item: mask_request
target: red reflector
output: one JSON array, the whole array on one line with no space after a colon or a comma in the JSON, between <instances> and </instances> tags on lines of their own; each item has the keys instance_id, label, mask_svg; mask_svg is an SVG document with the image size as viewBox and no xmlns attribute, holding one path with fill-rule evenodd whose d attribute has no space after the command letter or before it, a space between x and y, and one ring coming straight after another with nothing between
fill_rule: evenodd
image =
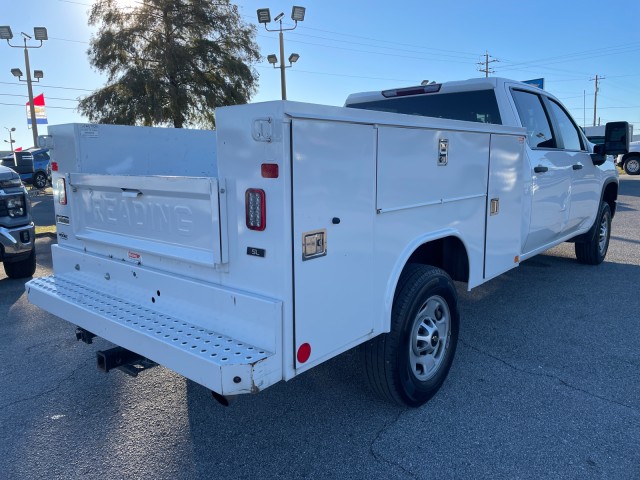
<instances>
[{"instance_id":1,"label":"red reflector","mask_svg":"<svg viewBox=\"0 0 640 480\"><path fill-rule=\"evenodd\" d=\"M279 168L278 164L266 163L265 163L261 165L261 174L263 178L278 178L279 176Z\"/></svg>"},{"instance_id":2,"label":"red reflector","mask_svg":"<svg viewBox=\"0 0 640 480\"><path fill-rule=\"evenodd\" d=\"M299 348L297 354L297 359L299 363L305 363L310 357L311 351L311 347L309 343L303 343Z\"/></svg>"},{"instance_id":3,"label":"red reflector","mask_svg":"<svg viewBox=\"0 0 640 480\"><path fill-rule=\"evenodd\" d=\"M247 189L245 195L246 221L246 226L251 230L260 231L264 231L266 227L266 198L264 190L260 189Z\"/></svg>"},{"instance_id":4,"label":"red reflector","mask_svg":"<svg viewBox=\"0 0 640 480\"><path fill-rule=\"evenodd\" d=\"M54 171L58 171L58 163L56 162L51 162L51 170Z\"/></svg>"}]
</instances>

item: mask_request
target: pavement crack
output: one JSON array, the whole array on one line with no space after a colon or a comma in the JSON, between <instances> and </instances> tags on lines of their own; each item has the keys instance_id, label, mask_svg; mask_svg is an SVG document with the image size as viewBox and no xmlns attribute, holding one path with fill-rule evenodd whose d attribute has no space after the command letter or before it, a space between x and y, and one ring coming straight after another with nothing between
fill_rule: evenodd
<instances>
[{"instance_id":1,"label":"pavement crack","mask_svg":"<svg viewBox=\"0 0 640 480\"><path fill-rule=\"evenodd\" d=\"M525 369L516 366L499 357L485 351L461 339L460 338L459 342L469 348L481 354L491 358L516 371L529 375L548 378L557 381L564 386L578 392L580 392L590 397L598 399L627 409L639 415L640 411L637 408L627 405L616 400L599 395L582 388L576 386L569 383L558 376L544 372L535 372Z\"/></svg>"},{"instance_id":2,"label":"pavement crack","mask_svg":"<svg viewBox=\"0 0 640 480\"><path fill-rule=\"evenodd\" d=\"M28 397L20 398L8 403L0 405L0 409L5 409L23 403L35 400L52 393L56 391L61 388L62 384L72 379L76 374L76 373L82 369L87 368L88 361L77 367L69 373L69 374L59 381L58 381L56 385L44 391L42 391Z\"/></svg>"},{"instance_id":3,"label":"pavement crack","mask_svg":"<svg viewBox=\"0 0 640 480\"><path fill-rule=\"evenodd\" d=\"M416 474L412 472L400 464L392 461L386 458L380 453L376 452L375 445L388 430L391 427L397 423L406 411L406 409L401 409L393 420L386 423L376 434L374 438L371 442L369 448L370 453L377 462L386 464L392 467L398 468L410 477L414 479L418 478Z\"/></svg>"}]
</instances>

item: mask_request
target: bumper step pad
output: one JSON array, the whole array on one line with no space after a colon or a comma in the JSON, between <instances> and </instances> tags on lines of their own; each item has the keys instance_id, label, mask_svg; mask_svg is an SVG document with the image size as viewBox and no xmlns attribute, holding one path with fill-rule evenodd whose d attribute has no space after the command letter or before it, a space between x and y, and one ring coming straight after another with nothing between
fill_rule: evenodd
<instances>
[{"instance_id":1,"label":"bumper step pad","mask_svg":"<svg viewBox=\"0 0 640 480\"><path fill-rule=\"evenodd\" d=\"M247 344L217 332L200 327L180 319L102 292L87 285L70 280L63 275L35 278L26 284L27 291L31 302L97 335L169 368L221 394L240 393L259 390L255 387L253 370L256 364L270 357L274 354L253 345ZM232 381L231 389L225 379L228 375Z\"/></svg>"}]
</instances>

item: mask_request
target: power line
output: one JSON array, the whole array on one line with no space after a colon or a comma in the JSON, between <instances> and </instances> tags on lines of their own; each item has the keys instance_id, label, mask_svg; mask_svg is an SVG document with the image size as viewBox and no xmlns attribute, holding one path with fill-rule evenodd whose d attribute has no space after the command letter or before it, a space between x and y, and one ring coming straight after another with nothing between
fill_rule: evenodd
<instances>
[{"instance_id":1,"label":"power line","mask_svg":"<svg viewBox=\"0 0 640 480\"><path fill-rule=\"evenodd\" d=\"M307 42L299 40L289 40L290 44L292 42L307 45L320 46L325 48L329 48L360 53L365 53L390 57L399 58L406 58L418 60L423 60L444 62L455 63L468 64L467 60L464 61L460 60L458 61L454 60L436 59L427 57L407 55L400 55L396 53L377 52L368 50L356 49L351 48ZM272 38L271 36L263 35L256 35L262 37Z\"/></svg>"},{"instance_id":2,"label":"power line","mask_svg":"<svg viewBox=\"0 0 640 480\"><path fill-rule=\"evenodd\" d=\"M92 92L96 89L90 89L78 88L70 87L56 86L40 84L37 86L40 88L48 88L57 89L70 90L81 91ZM22 85L21 83L11 82L0 82L0 84L11 85Z\"/></svg>"},{"instance_id":3,"label":"power line","mask_svg":"<svg viewBox=\"0 0 640 480\"><path fill-rule=\"evenodd\" d=\"M47 105L46 108L49 109L49 108L56 109L76 110L77 110L77 107L69 107L51 106ZM0 105L12 106L16 106L25 107L25 105L24 104L20 104L10 103L0 102Z\"/></svg>"},{"instance_id":4,"label":"power line","mask_svg":"<svg viewBox=\"0 0 640 480\"><path fill-rule=\"evenodd\" d=\"M47 96L47 100L54 100L69 101L73 101L77 102L80 100L76 99L64 98L55 97L51 97ZM18 97L25 98L29 99L27 95L13 94L0 93L0 96L5 96Z\"/></svg>"}]
</instances>

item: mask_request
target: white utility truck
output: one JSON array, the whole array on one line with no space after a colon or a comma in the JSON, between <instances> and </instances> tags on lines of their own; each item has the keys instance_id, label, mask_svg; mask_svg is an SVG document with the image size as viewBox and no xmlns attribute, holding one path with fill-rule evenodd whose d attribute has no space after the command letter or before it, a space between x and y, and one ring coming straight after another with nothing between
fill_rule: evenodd
<instances>
[{"instance_id":1,"label":"white utility truck","mask_svg":"<svg viewBox=\"0 0 640 480\"><path fill-rule=\"evenodd\" d=\"M159 363L212 390L216 398L259 391L282 380L288 380L359 344L366 374L374 390L391 401L416 407L429 399L443 383L453 359L460 327L455 280L474 288L559 243L573 240L579 262L599 265L606 255L618 190L617 172L604 155L624 153L628 142L626 124L610 124L604 145L594 149L557 99L535 87L499 78L479 79L352 95L344 108L282 101L218 108L216 132L85 124L54 125L40 143L51 149L58 244L52 247L54 275L29 281L26 287L31 302L77 326L76 337L87 342L97 335L118 346L98 353L98 366L106 371L116 367L133 373Z\"/></svg>"}]
</instances>

